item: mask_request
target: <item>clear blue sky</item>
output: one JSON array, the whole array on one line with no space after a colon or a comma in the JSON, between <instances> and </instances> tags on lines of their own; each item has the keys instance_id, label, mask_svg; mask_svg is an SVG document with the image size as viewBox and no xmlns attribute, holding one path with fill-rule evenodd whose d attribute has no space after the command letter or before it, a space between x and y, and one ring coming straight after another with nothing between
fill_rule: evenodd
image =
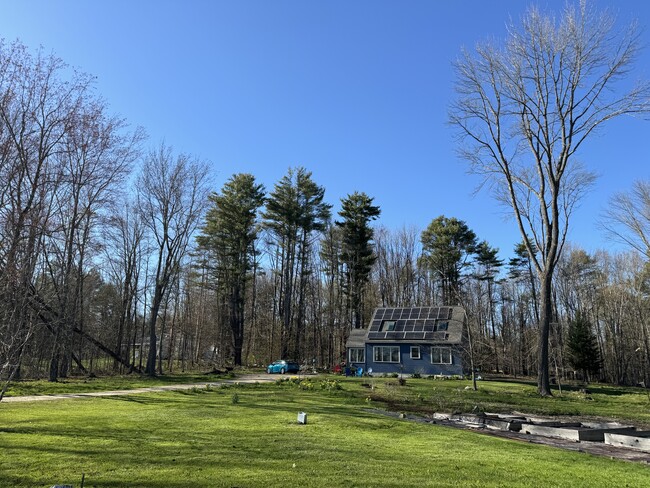
<instances>
[{"instance_id":1,"label":"clear blue sky","mask_svg":"<svg viewBox=\"0 0 650 488\"><path fill-rule=\"evenodd\" d=\"M478 180L466 174L466 165L457 158L451 130L446 124L448 106L454 95L452 63L463 46L469 47L491 36L503 39L508 18L519 19L529 2L520 0L410 1L314 1L230 0L176 1L162 0L14 1L0 0L0 36L10 41L18 38L31 47L52 51L71 65L97 77L97 88L114 112L147 129L151 146L163 141L212 163L216 191L235 172L252 172L269 190L290 166L305 166L326 190L326 198L338 211L340 198L355 191L367 192L383 210L378 224L395 229L406 225L423 229L437 215L460 218L507 257L520 238L512 221L504 220L504 210L486 193L472 196ZM602 176L575 216L570 240L590 251L611 246L595 223L613 192L629 189L634 178L649 177L650 121L628 118L607 125L582 151L581 160ZM623 24L636 17L645 28L642 41L647 45L633 76L650 77L650 1L596 1L598 6L610 6ZM560 9L564 0L536 1L542 8Z\"/></svg>"}]
</instances>

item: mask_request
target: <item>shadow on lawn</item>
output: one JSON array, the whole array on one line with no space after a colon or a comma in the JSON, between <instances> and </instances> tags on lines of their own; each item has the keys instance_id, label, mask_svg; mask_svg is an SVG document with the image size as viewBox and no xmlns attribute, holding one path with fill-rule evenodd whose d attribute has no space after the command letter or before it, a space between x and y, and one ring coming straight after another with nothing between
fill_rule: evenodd
<instances>
[{"instance_id":1,"label":"shadow on lawn","mask_svg":"<svg viewBox=\"0 0 650 488\"><path fill-rule=\"evenodd\" d=\"M600 394L610 396L619 396L634 395L636 394L646 396L648 395L648 390L638 387L621 387L610 385L597 384L581 385L567 385L562 385L562 391L580 392L584 392L586 388L592 394ZM557 387L553 386L554 393L557 392Z\"/></svg>"}]
</instances>

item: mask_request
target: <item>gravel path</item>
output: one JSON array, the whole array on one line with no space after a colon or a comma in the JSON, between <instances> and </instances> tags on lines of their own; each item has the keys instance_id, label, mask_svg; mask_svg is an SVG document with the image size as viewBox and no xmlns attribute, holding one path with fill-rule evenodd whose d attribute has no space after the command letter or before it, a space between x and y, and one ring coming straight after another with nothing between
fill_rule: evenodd
<instances>
[{"instance_id":1,"label":"gravel path","mask_svg":"<svg viewBox=\"0 0 650 488\"><path fill-rule=\"evenodd\" d=\"M152 387L147 387L125 390L120 390L82 393L75 393L44 395L14 396L16 397L4 397L1 403L45 401L78 398L118 396L155 392L186 390L194 388L204 388L209 385L215 387L223 385L234 384L266 383L276 381L279 376L266 374L248 374L232 379L217 381L184 384L168 385Z\"/></svg>"}]
</instances>

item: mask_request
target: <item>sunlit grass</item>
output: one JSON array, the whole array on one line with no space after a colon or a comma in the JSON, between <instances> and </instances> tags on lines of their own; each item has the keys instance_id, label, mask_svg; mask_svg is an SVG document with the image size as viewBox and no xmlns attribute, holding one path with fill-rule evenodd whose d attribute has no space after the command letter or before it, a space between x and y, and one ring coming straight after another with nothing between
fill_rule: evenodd
<instances>
[{"instance_id":1,"label":"sunlit grass","mask_svg":"<svg viewBox=\"0 0 650 488\"><path fill-rule=\"evenodd\" d=\"M129 389L177 384L212 382L232 377L232 375L217 375L192 372L193 373L179 373L171 375L148 376L136 374L127 375L96 377L74 377L62 379L56 382L51 382L44 380L29 380L10 383L6 396L40 395L47 395L69 393L83 393Z\"/></svg>"},{"instance_id":2,"label":"sunlit grass","mask_svg":"<svg viewBox=\"0 0 650 488\"><path fill-rule=\"evenodd\" d=\"M581 392L579 387L564 386L561 392L555 387L553 397L543 398L537 394L536 386L529 382L503 381L478 381L478 391L471 390L471 382L466 380L407 379L405 386L399 386L396 379L376 378L369 378L362 382L369 386L366 394L369 398L387 402L394 409L426 413L437 412L467 412L474 411L504 413L516 411L533 414L582 416L615 419L636 423L640 426L650 426L650 397L647 389L595 384L588 387L589 393Z\"/></svg>"},{"instance_id":3,"label":"sunlit grass","mask_svg":"<svg viewBox=\"0 0 650 488\"><path fill-rule=\"evenodd\" d=\"M85 472L85 486L140 486L144 487L229 486L251 487L456 486L644 486L650 475L648 467L540 446L518 443L453 429L412 423L370 414L365 394L368 389L359 384L365 380L342 380L343 390L327 389L316 379L312 389L302 390L288 383L257 385L104 398L0 405L0 486L49 486L66 483L78 486ZM409 381L404 389L427 390L436 385L422 381L422 385ZM297 412L308 413L308 425L297 425ZM375 391L386 387L378 384Z\"/></svg>"}]
</instances>

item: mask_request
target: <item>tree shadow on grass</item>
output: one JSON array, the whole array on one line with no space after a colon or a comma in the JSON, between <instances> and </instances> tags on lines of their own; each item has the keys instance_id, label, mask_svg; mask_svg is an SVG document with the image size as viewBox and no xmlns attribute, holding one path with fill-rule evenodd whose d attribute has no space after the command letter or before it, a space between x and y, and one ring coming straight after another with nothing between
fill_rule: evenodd
<instances>
[{"instance_id":1,"label":"tree shadow on grass","mask_svg":"<svg viewBox=\"0 0 650 488\"><path fill-rule=\"evenodd\" d=\"M579 392L583 392L587 390L593 394L600 394L610 396L640 395L648 395L648 390L642 388L628 387L622 387L610 385L593 384L591 385L563 385L562 388L564 391Z\"/></svg>"}]
</instances>

